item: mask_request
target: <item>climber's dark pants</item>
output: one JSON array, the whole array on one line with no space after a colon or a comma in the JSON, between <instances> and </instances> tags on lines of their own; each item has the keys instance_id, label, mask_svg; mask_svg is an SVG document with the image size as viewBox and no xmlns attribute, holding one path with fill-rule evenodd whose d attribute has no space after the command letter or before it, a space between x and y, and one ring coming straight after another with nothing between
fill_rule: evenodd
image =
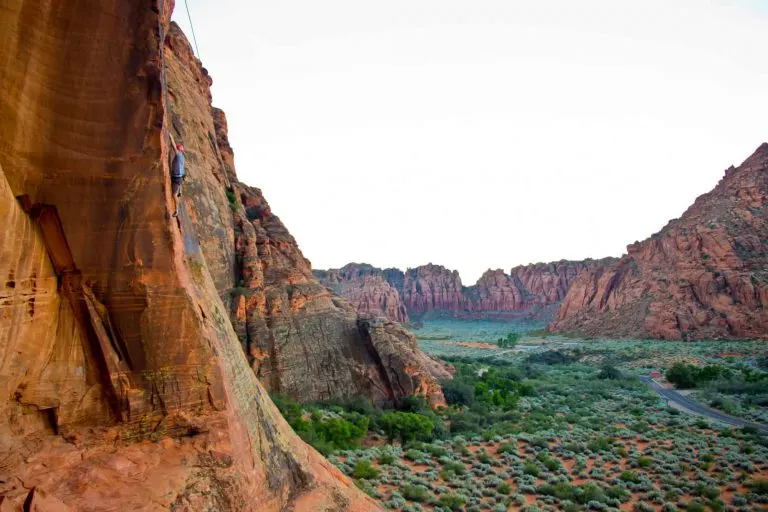
<instances>
[{"instance_id":1,"label":"climber's dark pants","mask_svg":"<svg viewBox=\"0 0 768 512\"><path fill-rule=\"evenodd\" d=\"M176 197L180 196L181 192L181 190L184 179L183 177L172 177L172 194L175 198Z\"/></svg>"}]
</instances>

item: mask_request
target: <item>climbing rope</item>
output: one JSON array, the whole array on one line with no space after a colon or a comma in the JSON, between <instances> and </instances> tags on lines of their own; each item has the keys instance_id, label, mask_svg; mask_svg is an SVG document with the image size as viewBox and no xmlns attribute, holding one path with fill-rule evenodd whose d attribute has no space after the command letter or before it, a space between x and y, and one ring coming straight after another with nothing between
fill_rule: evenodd
<instances>
[{"instance_id":1,"label":"climbing rope","mask_svg":"<svg viewBox=\"0 0 768 512\"><path fill-rule=\"evenodd\" d=\"M161 86L163 98L166 108L170 109L170 105L168 97L168 91L166 67L164 54L165 36L165 32L163 28L164 8L164 0L158 0L159 5L158 30L160 38L159 47L161 66ZM164 116L162 129L165 136L166 132L166 116Z\"/></svg>"},{"instance_id":2,"label":"climbing rope","mask_svg":"<svg viewBox=\"0 0 768 512\"><path fill-rule=\"evenodd\" d=\"M200 52L196 38L195 32L191 17L190 11L188 6L188 2L189 1L185 0L185 6L188 17L192 35L196 53L197 58L201 60Z\"/></svg>"}]
</instances>

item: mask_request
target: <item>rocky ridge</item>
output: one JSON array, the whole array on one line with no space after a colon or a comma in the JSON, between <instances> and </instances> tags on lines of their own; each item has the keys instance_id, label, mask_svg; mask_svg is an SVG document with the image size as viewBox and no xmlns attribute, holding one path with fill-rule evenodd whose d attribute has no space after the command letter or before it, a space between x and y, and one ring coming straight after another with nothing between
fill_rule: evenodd
<instances>
[{"instance_id":1,"label":"rocky ridge","mask_svg":"<svg viewBox=\"0 0 768 512\"><path fill-rule=\"evenodd\" d=\"M351 263L337 270L315 271L321 282L349 300L360 310L385 316L391 320L401 321L402 316L397 308L401 302L410 318L415 319L430 315L446 315L461 318L497 318L504 319L525 317L544 318L552 315L580 271L611 263L611 258L603 260L565 261L518 266L512 269L509 274L500 269L486 271L474 286L464 287L458 272L449 270L442 266L430 264L403 271L392 268L382 270L366 264ZM399 304L388 290L395 289L399 297Z\"/></svg>"},{"instance_id":2,"label":"rocky ridge","mask_svg":"<svg viewBox=\"0 0 768 512\"><path fill-rule=\"evenodd\" d=\"M764 144L738 168L731 167L713 190L700 196L679 219L672 220L659 232L648 239L628 246L626 255L613 264L582 273L571 287L550 327L552 331L594 336L649 337L667 339L768 339L768 223L766 216L768 205L768 144Z\"/></svg>"}]
</instances>

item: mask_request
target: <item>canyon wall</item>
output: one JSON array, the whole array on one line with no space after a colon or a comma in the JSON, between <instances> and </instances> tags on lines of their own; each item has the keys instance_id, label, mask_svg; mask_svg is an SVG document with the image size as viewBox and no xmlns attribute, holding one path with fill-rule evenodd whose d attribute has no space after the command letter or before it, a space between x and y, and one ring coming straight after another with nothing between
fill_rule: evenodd
<instances>
[{"instance_id":1,"label":"canyon wall","mask_svg":"<svg viewBox=\"0 0 768 512\"><path fill-rule=\"evenodd\" d=\"M379 510L378 506L293 432L271 402L256 373L260 373L269 387L305 398L353 393L394 401L403 394L422 393L438 404L443 398L432 374L445 377L444 369L419 352L413 339L398 326L376 325L357 317L352 307L317 284L296 244L276 217L272 217L260 192L237 182L222 113L210 108L209 78L176 27L166 39L173 2L97 0L81 1L19 1L0 8L0 88L0 214L5 221L0 229L0 388L0 509L5 510ZM188 146L188 176L178 218L174 218L169 175L170 145L168 131ZM259 350L270 353L269 373L253 366ZM168 96L163 92L163 62L168 68Z\"/></svg>"},{"instance_id":2,"label":"canyon wall","mask_svg":"<svg viewBox=\"0 0 768 512\"><path fill-rule=\"evenodd\" d=\"M321 282L348 299L360 310L384 316L395 321L403 321L398 310L393 307L383 308L381 304L393 305L398 303L382 282L398 292L399 300L409 317L415 319L433 315L463 318L487 318L504 319L525 318L546 319L551 317L577 276L581 271L609 264L614 260L609 258L602 260L565 261L527 265L513 268L509 274L500 269L486 271L474 286L464 287L458 272L449 270L442 266L430 264L403 271L393 268L381 270L370 265L351 263L339 270L315 271Z\"/></svg>"},{"instance_id":3,"label":"canyon wall","mask_svg":"<svg viewBox=\"0 0 768 512\"><path fill-rule=\"evenodd\" d=\"M672 220L662 230L646 240L629 245L628 253L612 265L582 273L571 287L549 330L589 336L649 337L667 339L768 339L768 223L766 216L768 189L768 144L764 144L738 168L731 167L712 191L699 197L679 219Z\"/></svg>"},{"instance_id":4,"label":"canyon wall","mask_svg":"<svg viewBox=\"0 0 768 512\"><path fill-rule=\"evenodd\" d=\"M327 271L319 270L312 270L315 277L335 294L345 298L361 313L376 317L384 317L397 322L406 322L408 318L407 310L401 301L398 291L385 278L380 270L365 264L350 264L342 268Z\"/></svg>"},{"instance_id":5,"label":"canyon wall","mask_svg":"<svg viewBox=\"0 0 768 512\"><path fill-rule=\"evenodd\" d=\"M188 41L175 25L170 26L167 57L173 138L183 141L187 154L188 177L179 217L191 223L204 256L211 274L252 369L268 391L287 395L303 402L337 398L367 397L380 404L395 402L405 395L424 392L434 406L444 403L436 378L446 378L445 372L433 373L434 365L423 366L408 332L396 325L373 336L367 331L365 317L359 317L353 306L318 283L296 241L270 207L260 190L240 183L235 173L233 148L229 145L225 113L211 106L211 78L195 59Z\"/></svg>"}]
</instances>

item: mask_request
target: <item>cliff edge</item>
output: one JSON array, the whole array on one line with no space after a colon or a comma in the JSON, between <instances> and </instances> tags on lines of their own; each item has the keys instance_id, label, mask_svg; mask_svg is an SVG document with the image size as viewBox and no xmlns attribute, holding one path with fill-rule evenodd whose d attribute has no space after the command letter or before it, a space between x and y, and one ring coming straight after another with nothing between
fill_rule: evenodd
<instances>
[{"instance_id":1,"label":"cliff edge","mask_svg":"<svg viewBox=\"0 0 768 512\"><path fill-rule=\"evenodd\" d=\"M174 123L161 86L162 46L158 32L166 30L173 2L97 0L87 2L17 1L0 9L0 85L4 92L0 104L0 213L4 220L0 242L2 285L0 348L3 398L0 402L0 507L4 510L378 510L378 506L292 432L274 407L248 363L220 295L231 260L214 261L211 245L229 246L229 225L198 217L191 207L174 220L168 168L169 148L163 129ZM226 173L206 179L221 180L219 187L206 187L210 198L226 201ZM214 242L201 236L208 228L225 235ZM184 140L202 138L217 144L197 129Z\"/></svg>"}]
</instances>

